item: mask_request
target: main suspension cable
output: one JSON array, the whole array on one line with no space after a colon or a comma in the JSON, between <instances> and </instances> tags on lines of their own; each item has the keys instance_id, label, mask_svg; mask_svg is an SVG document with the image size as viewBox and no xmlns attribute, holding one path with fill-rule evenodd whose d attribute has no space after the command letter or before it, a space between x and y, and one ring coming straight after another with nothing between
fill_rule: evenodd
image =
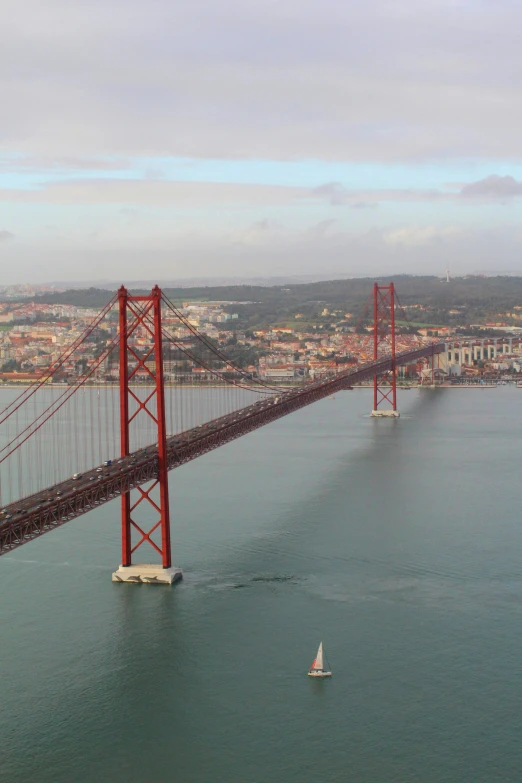
<instances>
[{"instance_id":1,"label":"main suspension cable","mask_svg":"<svg viewBox=\"0 0 522 783\"><path fill-rule=\"evenodd\" d=\"M46 370L41 379L27 387L8 405L3 409L0 420L0 425L6 421L12 414L41 388L63 365L74 352L94 330L113 306L117 299L117 295L114 295L104 308L100 311L73 343L69 345L61 355Z\"/></svg>"},{"instance_id":2,"label":"main suspension cable","mask_svg":"<svg viewBox=\"0 0 522 783\"><path fill-rule=\"evenodd\" d=\"M225 377L224 372L211 367L193 353L178 340L162 325L162 333L165 338L178 349L191 361L197 366L201 367L211 374L228 384L243 389L259 394L267 393L270 391L278 391L277 389L263 385L263 390L250 385L246 385ZM149 320L152 327L153 323L152 315L145 313L145 309L137 303L134 303L137 309L143 317ZM227 361L228 366L248 381L251 378L229 361ZM216 352L212 343L208 344L203 340L201 340L217 357L221 359L221 354ZM193 333L199 340L203 336L194 328Z\"/></svg>"},{"instance_id":3,"label":"main suspension cable","mask_svg":"<svg viewBox=\"0 0 522 783\"><path fill-rule=\"evenodd\" d=\"M258 378L250 377L244 370L234 363L216 346L202 333L198 331L173 303L163 294L162 299L166 305L171 311L191 333L211 351L234 371L238 373L247 380L271 391L279 391L279 389L263 382Z\"/></svg>"}]
</instances>

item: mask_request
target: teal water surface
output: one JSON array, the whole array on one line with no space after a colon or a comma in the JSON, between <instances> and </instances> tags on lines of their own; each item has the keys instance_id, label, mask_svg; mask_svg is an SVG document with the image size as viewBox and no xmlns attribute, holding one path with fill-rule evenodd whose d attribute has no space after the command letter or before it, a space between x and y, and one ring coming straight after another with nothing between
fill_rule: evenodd
<instances>
[{"instance_id":1,"label":"teal water surface","mask_svg":"<svg viewBox=\"0 0 522 783\"><path fill-rule=\"evenodd\" d=\"M109 576L119 562L119 505L117 500L0 559L0 780L6 783L153 783L305 783L309 782L410 783L512 782L522 779L522 540L520 474L522 450L522 390L504 386L496 389L415 390L398 393L403 415L399 421L370 420L371 395L365 389L339 394L274 423L173 472L170 479L174 562L185 570L184 582L175 587L113 584ZM305 674L322 639L334 673L330 681L313 681Z\"/></svg>"}]
</instances>

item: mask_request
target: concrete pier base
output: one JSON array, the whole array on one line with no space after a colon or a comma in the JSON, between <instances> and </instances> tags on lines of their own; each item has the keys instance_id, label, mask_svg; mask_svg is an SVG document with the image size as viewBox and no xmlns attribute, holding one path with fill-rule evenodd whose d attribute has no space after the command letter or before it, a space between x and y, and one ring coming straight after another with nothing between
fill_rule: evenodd
<instances>
[{"instance_id":1,"label":"concrete pier base","mask_svg":"<svg viewBox=\"0 0 522 783\"><path fill-rule=\"evenodd\" d=\"M121 565L112 575L112 582L127 582L151 584L172 584L182 579L183 576L181 568L173 567L166 569L159 565L153 564L138 564L125 567Z\"/></svg>"},{"instance_id":2,"label":"concrete pier base","mask_svg":"<svg viewBox=\"0 0 522 783\"><path fill-rule=\"evenodd\" d=\"M373 417L399 418L400 416L399 412L389 409L382 410L372 410L371 415Z\"/></svg>"}]
</instances>

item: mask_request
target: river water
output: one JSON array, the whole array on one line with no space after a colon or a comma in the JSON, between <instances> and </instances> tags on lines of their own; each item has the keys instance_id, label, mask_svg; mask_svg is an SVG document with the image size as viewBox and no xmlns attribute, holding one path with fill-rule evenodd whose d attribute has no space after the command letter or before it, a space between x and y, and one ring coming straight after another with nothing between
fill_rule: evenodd
<instances>
[{"instance_id":1,"label":"river water","mask_svg":"<svg viewBox=\"0 0 522 783\"><path fill-rule=\"evenodd\" d=\"M366 390L341 393L272 424L173 472L170 477L174 562L184 568L185 580L175 587L113 584L109 576L119 562L119 504L117 500L0 559L0 779L5 783L149 783L153 781L195 783L392 783L519 782L522 774L522 541L520 471L522 448L522 391L510 388L399 391L400 421L370 420L371 394ZM316 682L305 674L322 639L335 676Z\"/></svg>"}]
</instances>

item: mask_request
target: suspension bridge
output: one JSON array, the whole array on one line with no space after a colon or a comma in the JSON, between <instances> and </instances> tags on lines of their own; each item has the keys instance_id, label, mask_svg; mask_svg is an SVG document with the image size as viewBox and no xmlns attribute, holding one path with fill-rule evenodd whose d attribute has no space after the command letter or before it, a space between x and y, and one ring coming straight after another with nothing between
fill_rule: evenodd
<instances>
[{"instance_id":1,"label":"suspension bridge","mask_svg":"<svg viewBox=\"0 0 522 783\"><path fill-rule=\"evenodd\" d=\"M156 285L148 295L132 295L123 287L43 373L40 379L13 396L0 415L0 556L116 498L121 498L122 563L113 576L114 581L157 582L172 583L181 577L181 569L172 566L168 485L168 472L235 439L339 391L373 379L373 416L397 416L396 387L397 367L423 361L434 369L436 357L448 348L443 342L407 344L396 331L397 298L393 283L387 286L375 284L369 301L373 304L372 360L350 369L335 367L323 377L286 388L268 383L230 360L220 346L196 328ZM167 367L199 368L211 382L197 387L187 382L182 371L172 378L164 371ZM96 379L109 368L116 368L118 385L96 385ZM147 546L157 563L136 562L139 548ZM72 381L59 380L68 368L75 371Z\"/></svg>"}]
</instances>

